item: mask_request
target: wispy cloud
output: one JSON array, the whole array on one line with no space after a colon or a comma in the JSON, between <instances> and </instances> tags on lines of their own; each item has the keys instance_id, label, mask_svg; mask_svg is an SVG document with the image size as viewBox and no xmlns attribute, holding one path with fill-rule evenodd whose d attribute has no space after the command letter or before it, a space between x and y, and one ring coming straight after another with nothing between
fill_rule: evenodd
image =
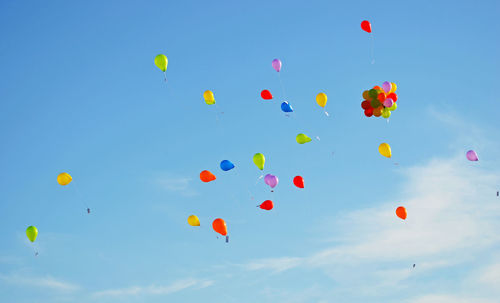
<instances>
[{"instance_id":1,"label":"wispy cloud","mask_svg":"<svg viewBox=\"0 0 500 303\"><path fill-rule=\"evenodd\" d=\"M81 288L78 285L64 281L56 279L50 276L41 277L37 277L25 276L17 274L12 274L8 275L0 274L0 280L6 283L16 285L27 286L31 286L63 292L73 292L78 290Z\"/></svg>"},{"instance_id":2,"label":"wispy cloud","mask_svg":"<svg viewBox=\"0 0 500 303\"><path fill-rule=\"evenodd\" d=\"M496 300L479 298L475 297L471 297L457 296L445 294L434 294L430 295L425 295L406 302L411 303L492 303L499 302Z\"/></svg>"},{"instance_id":3,"label":"wispy cloud","mask_svg":"<svg viewBox=\"0 0 500 303\"><path fill-rule=\"evenodd\" d=\"M189 178L176 176L172 176L162 176L155 179L156 184L167 191L174 192L178 193L184 196L195 196L199 194L190 186L193 179Z\"/></svg>"},{"instance_id":4,"label":"wispy cloud","mask_svg":"<svg viewBox=\"0 0 500 303\"><path fill-rule=\"evenodd\" d=\"M257 270L261 270L263 269L272 271L276 273L284 271L295 267L299 265L302 261L302 259L297 257L284 257L280 258L275 258L261 259L249 262L243 265L244 269L251 271Z\"/></svg>"},{"instance_id":5,"label":"wispy cloud","mask_svg":"<svg viewBox=\"0 0 500 303\"><path fill-rule=\"evenodd\" d=\"M210 280L187 279L183 280L177 281L167 285L134 286L129 287L125 288L113 289L104 290L93 293L93 296L98 297L115 297L137 295L135 296L144 295L165 295L174 293L190 288L205 288L211 286L214 282Z\"/></svg>"}]
</instances>

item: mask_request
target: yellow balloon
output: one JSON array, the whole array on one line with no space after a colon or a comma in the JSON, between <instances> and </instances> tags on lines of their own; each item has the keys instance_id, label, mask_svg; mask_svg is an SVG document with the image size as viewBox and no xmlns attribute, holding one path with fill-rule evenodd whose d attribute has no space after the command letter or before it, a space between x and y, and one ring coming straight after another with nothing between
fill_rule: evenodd
<instances>
[{"instance_id":1,"label":"yellow balloon","mask_svg":"<svg viewBox=\"0 0 500 303\"><path fill-rule=\"evenodd\" d=\"M209 90L208 90L204 92L203 96L205 100L206 104L211 105L215 104L216 103L214 97L213 92Z\"/></svg>"},{"instance_id":2,"label":"yellow balloon","mask_svg":"<svg viewBox=\"0 0 500 303\"><path fill-rule=\"evenodd\" d=\"M256 153L253 157L253 161L256 166L261 170L263 170L265 162L265 156L261 153Z\"/></svg>"},{"instance_id":3,"label":"yellow balloon","mask_svg":"<svg viewBox=\"0 0 500 303\"><path fill-rule=\"evenodd\" d=\"M390 158L391 158L392 154L391 152L391 148L389 144L385 143L381 143L378 149L380 154L385 157Z\"/></svg>"},{"instance_id":4,"label":"yellow balloon","mask_svg":"<svg viewBox=\"0 0 500 303\"><path fill-rule=\"evenodd\" d=\"M200 226L200 222L198 217L195 215L190 215L187 220L189 225L194 226Z\"/></svg>"},{"instance_id":5,"label":"yellow balloon","mask_svg":"<svg viewBox=\"0 0 500 303\"><path fill-rule=\"evenodd\" d=\"M390 93L395 92L397 89L397 85L395 83L391 83L391 88Z\"/></svg>"},{"instance_id":6,"label":"yellow balloon","mask_svg":"<svg viewBox=\"0 0 500 303\"><path fill-rule=\"evenodd\" d=\"M327 95L324 93L319 93L316 97L316 101L319 106L324 107L326 106L327 100Z\"/></svg>"},{"instance_id":7,"label":"yellow balloon","mask_svg":"<svg viewBox=\"0 0 500 303\"><path fill-rule=\"evenodd\" d=\"M296 139L297 143L302 144L309 142L312 140L311 138L304 134L298 134L296 137Z\"/></svg>"},{"instance_id":8,"label":"yellow balloon","mask_svg":"<svg viewBox=\"0 0 500 303\"><path fill-rule=\"evenodd\" d=\"M67 185L72 182L72 176L67 173L62 173L58 175L57 180L58 183L63 186Z\"/></svg>"},{"instance_id":9,"label":"yellow balloon","mask_svg":"<svg viewBox=\"0 0 500 303\"><path fill-rule=\"evenodd\" d=\"M164 72L166 72L168 63L168 60L166 56L162 54L156 56L154 61L156 66L161 70Z\"/></svg>"},{"instance_id":10,"label":"yellow balloon","mask_svg":"<svg viewBox=\"0 0 500 303\"><path fill-rule=\"evenodd\" d=\"M28 238L31 242L34 242L36 240L38 233L38 231L36 227L34 226L29 226L26 231L26 234Z\"/></svg>"}]
</instances>

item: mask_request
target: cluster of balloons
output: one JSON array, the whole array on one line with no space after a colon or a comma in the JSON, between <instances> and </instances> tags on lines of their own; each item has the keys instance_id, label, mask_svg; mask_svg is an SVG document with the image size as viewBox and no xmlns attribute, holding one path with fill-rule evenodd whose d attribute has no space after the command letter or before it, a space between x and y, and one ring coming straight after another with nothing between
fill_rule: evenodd
<instances>
[{"instance_id":1,"label":"cluster of balloons","mask_svg":"<svg viewBox=\"0 0 500 303\"><path fill-rule=\"evenodd\" d=\"M382 87L376 86L369 90L365 90L362 95L365 100L361 102L361 106L364 110L365 116L369 117L373 116L378 117L388 118L391 116L391 112L397 109L397 104L396 102L398 98L397 94L395 92L397 88L396 84L387 81L382 84Z\"/></svg>"}]
</instances>

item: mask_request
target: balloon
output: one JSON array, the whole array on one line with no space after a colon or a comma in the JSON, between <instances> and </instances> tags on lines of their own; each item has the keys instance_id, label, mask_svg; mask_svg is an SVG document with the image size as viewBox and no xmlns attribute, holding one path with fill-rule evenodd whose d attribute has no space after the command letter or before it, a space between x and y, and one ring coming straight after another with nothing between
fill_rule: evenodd
<instances>
[{"instance_id":1,"label":"balloon","mask_svg":"<svg viewBox=\"0 0 500 303\"><path fill-rule=\"evenodd\" d=\"M374 109L372 108L368 108L370 109L366 109L364 112L365 116L370 117L373 115Z\"/></svg>"},{"instance_id":2,"label":"balloon","mask_svg":"<svg viewBox=\"0 0 500 303\"><path fill-rule=\"evenodd\" d=\"M405 208L401 206L396 209L396 215L400 218L404 220L407 218L407 212Z\"/></svg>"},{"instance_id":3,"label":"balloon","mask_svg":"<svg viewBox=\"0 0 500 303\"><path fill-rule=\"evenodd\" d=\"M365 90L362 95L363 99L368 100L370 97L370 95L368 90Z\"/></svg>"},{"instance_id":4,"label":"balloon","mask_svg":"<svg viewBox=\"0 0 500 303\"><path fill-rule=\"evenodd\" d=\"M302 144L309 142L312 140L311 138L304 134L298 134L296 137L296 139L297 143Z\"/></svg>"},{"instance_id":5,"label":"balloon","mask_svg":"<svg viewBox=\"0 0 500 303\"><path fill-rule=\"evenodd\" d=\"M263 170L265 162L265 156L261 153L256 153L253 157L253 161L256 166L261 170Z\"/></svg>"},{"instance_id":6,"label":"balloon","mask_svg":"<svg viewBox=\"0 0 500 303\"><path fill-rule=\"evenodd\" d=\"M222 160L220 164L220 168L224 171L228 171L234 168L235 166L231 161L227 160Z\"/></svg>"},{"instance_id":7,"label":"balloon","mask_svg":"<svg viewBox=\"0 0 500 303\"><path fill-rule=\"evenodd\" d=\"M209 90L208 90L204 92L203 96L205 100L206 104L211 105L215 104L216 103L214 97L213 92Z\"/></svg>"},{"instance_id":8,"label":"balloon","mask_svg":"<svg viewBox=\"0 0 500 303\"><path fill-rule=\"evenodd\" d=\"M166 72L168 63L168 60L166 56L162 54L156 56L154 62L157 67L164 72Z\"/></svg>"},{"instance_id":9,"label":"balloon","mask_svg":"<svg viewBox=\"0 0 500 303\"><path fill-rule=\"evenodd\" d=\"M269 90L262 90L261 95L261 97L265 100L271 100L273 97Z\"/></svg>"},{"instance_id":10,"label":"balloon","mask_svg":"<svg viewBox=\"0 0 500 303\"><path fill-rule=\"evenodd\" d=\"M200 173L200 180L204 182L210 182L216 180L215 174L214 176L210 171L206 170L205 170Z\"/></svg>"},{"instance_id":11,"label":"balloon","mask_svg":"<svg viewBox=\"0 0 500 303\"><path fill-rule=\"evenodd\" d=\"M374 98L375 99L372 99L370 103L371 107L375 109L379 107L380 107L381 103L378 99Z\"/></svg>"},{"instance_id":12,"label":"balloon","mask_svg":"<svg viewBox=\"0 0 500 303\"><path fill-rule=\"evenodd\" d=\"M212 224L214 231L215 231L223 236L226 236L227 234L227 227L225 221L222 219L218 218L214 220Z\"/></svg>"},{"instance_id":13,"label":"balloon","mask_svg":"<svg viewBox=\"0 0 500 303\"><path fill-rule=\"evenodd\" d=\"M470 161L478 161L478 157L475 151L473 150L469 150L466 154L467 159Z\"/></svg>"},{"instance_id":14,"label":"balloon","mask_svg":"<svg viewBox=\"0 0 500 303\"><path fill-rule=\"evenodd\" d=\"M388 118L391 116L391 110L390 112L389 108L384 108L382 111L382 117L387 119Z\"/></svg>"},{"instance_id":15,"label":"balloon","mask_svg":"<svg viewBox=\"0 0 500 303\"><path fill-rule=\"evenodd\" d=\"M200 222L198 217L195 215L190 215L187 220L189 225L192 226L200 226Z\"/></svg>"},{"instance_id":16,"label":"balloon","mask_svg":"<svg viewBox=\"0 0 500 303\"><path fill-rule=\"evenodd\" d=\"M393 111L397 109L397 104L395 101L393 104L389 109L391 111Z\"/></svg>"},{"instance_id":17,"label":"balloon","mask_svg":"<svg viewBox=\"0 0 500 303\"><path fill-rule=\"evenodd\" d=\"M373 99L377 99L378 95L378 91L375 89L370 89L369 92L369 96Z\"/></svg>"},{"instance_id":18,"label":"balloon","mask_svg":"<svg viewBox=\"0 0 500 303\"><path fill-rule=\"evenodd\" d=\"M389 94L392 88L392 84L390 82L386 81L382 84L382 88L386 94Z\"/></svg>"},{"instance_id":19,"label":"balloon","mask_svg":"<svg viewBox=\"0 0 500 303\"><path fill-rule=\"evenodd\" d=\"M387 108L393 107L391 106L395 103L394 102L391 98L387 98L383 101L383 105Z\"/></svg>"},{"instance_id":20,"label":"balloon","mask_svg":"<svg viewBox=\"0 0 500 303\"><path fill-rule=\"evenodd\" d=\"M383 93L379 93L377 97L377 99L381 102L385 101L386 97L385 93L381 92Z\"/></svg>"},{"instance_id":21,"label":"balloon","mask_svg":"<svg viewBox=\"0 0 500 303\"><path fill-rule=\"evenodd\" d=\"M391 94L387 95L387 98L391 98L394 102L396 102L398 98L396 93L389 93Z\"/></svg>"},{"instance_id":22,"label":"balloon","mask_svg":"<svg viewBox=\"0 0 500 303\"><path fill-rule=\"evenodd\" d=\"M279 181L277 177L271 174L267 174L264 178L264 182L272 188L276 187Z\"/></svg>"},{"instance_id":23,"label":"balloon","mask_svg":"<svg viewBox=\"0 0 500 303\"><path fill-rule=\"evenodd\" d=\"M391 83L391 90L390 91L391 93L396 91L397 89L397 85L395 83Z\"/></svg>"},{"instance_id":24,"label":"balloon","mask_svg":"<svg viewBox=\"0 0 500 303\"><path fill-rule=\"evenodd\" d=\"M327 95L324 93L319 93L316 97L316 101L319 106L324 107L326 106L327 100Z\"/></svg>"},{"instance_id":25,"label":"balloon","mask_svg":"<svg viewBox=\"0 0 500 303\"><path fill-rule=\"evenodd\" d=\"M366 32L371 33L372 29L371 31L371 25L369 21L365 20L361 22L361 26L362 30L364 30Z\"/></svg>"},{"instance_id":26,"label":"balloon","mask_svg":"<svg viewBox=\"0 0 500 303\"><path fill-rule=\"evenodd\" d=\"M361 106L362 108L366 110L367 109L371 108L371 104L370 101L366 100L364 101L362 101Z\"/></svg>"},{"instance_id":27,"label":"balloon","mask_svg":"<svg viewBox=\"0 0 500 303\"><path fill-rule=\"evenodd\" d=\"M299 188L304 188L304 181L303 177L299 176L295 176L293 180L294 185Z\"/></svg>"},{"instance_id":28,"label":"balloon","mask_svg":"<svg viewBox=\"0 0 500 303\"><path fill-rule=\"evenodd\" d=\"M273 205L274 206L272 201L271 200L267 200L265 201L261 204L259 206L260 208L265 210L269 210L273 209Z\"/></svg>"},{"instance_id":29,"label":"balloon","mask_svg":"<svg viewBox=\"0 0 500 303\"><path fill-rule=\"evenodd\" d=\"M26 230L26 234L28 238L31 242L34 242L36 240L38 233L38 231L36 227L34 226L29 226Z\"/></svg>"},{"instance_id":30,"label":"balloon","mask_svg":"<svg viewBox=\"0 0 500 303\"><path fill-rule=\"evenodd\" d=\"M61 185L63 186L67 185L72 182L72 176L67 173L60 173L57 178L57 182Z\"/></svg>"},{"instance_id":31,"label":"balloon","mask_svg":"<svg viewBox=\"0 0 500 303\"><path fill-rule=\"evenodd\" d=\"M378 91L381 90L381 87L379 86L375 86L372 88ZM378 93L380 93L379 91Z\"/></svg>"},{"instance_id":32,"label":"balloon","mask_svg":"<svg viewBox=\"0 0 500 303\"><path fill-rule=\"evenodd\" d=\"M380 106L376 108L374 108L373 113L374 116L376 117L380 117L382 113L383 108L384 107Z\"/></svg>"},{"instance_id":33,"label":"balloon","mask_svg":"<svg viewBox=\"0 0 500 303\"><path fill-rule=\"evenodd\" d=\"M285 101L281 104L281 108L283 112L293 112L293 109L291 105L286 101Z\"/></svg>"},{"instance_id":34,"label":"balloon","mask_svg":"<svg viewBox=\"0 0 500 303\"><path fill-rule=\"evenodd\" d=\"M282 66L282 62L278 59L274 59L272 62L272 67L278 72L280 72Z\"/></svg>"},{"instance_id":35,"label":"balloon","mask_svg":"<svg viewBox=\"0 0 500 303\"><path fill-rule=\"evenodd\" d=\"M391 158L392 154L391 153L391 148L389 144L385 143L381 143L378 149L380 154L384 156L384 157Z\"/></svg>"}]
</instances>

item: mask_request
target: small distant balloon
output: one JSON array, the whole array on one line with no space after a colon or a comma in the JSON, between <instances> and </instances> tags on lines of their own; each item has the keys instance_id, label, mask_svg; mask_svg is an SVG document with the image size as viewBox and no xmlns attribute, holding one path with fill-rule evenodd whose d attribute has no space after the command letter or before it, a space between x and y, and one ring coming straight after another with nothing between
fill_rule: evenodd
<instances>
[{"instance_id":1,"label":"small distant balloon","mask_svg":"<svg viewBox=\"0 0 500 303\"><path fill-rule=\"evenodd\" d=\"M287 113L289 112L293 112L293 109L291 105L286 101L284 101L281 105L281 107L282 111Z\"/></svg>"},{"instance_id":2,"label":"small distant balloon","mask_svg":"<svg viewBox=\"0 0 500 303\"><path fill-rule=\"evenodd\" d=\"M216 180L216 178L214 174L207 170L205 170L200 173L200 180L204 182L210 182Z\"/></svg>"},{"instance_id":3,"label":"small distant balloon","mask_svg":"<svg viewBox=\"0 0 500 303\"><path fill-rule=\"evenodd\" d=\"M269 210L273 209L274 206L272 201L271 200L267 200L265 201L259 205L260 208L265 210Z\"/></svg>"},{"instance_id":4,"label":"small distant balloon","mask_svg":"<svg viewBox=\"0 0 500 303\"><path fill-rule=\"evenodd\" d=\"M407 212L405 208L401 206L396 209L396 215L400 218L404 220L407 218Z\"/></svg>"},{"instance_id":5,"label":"small distant balloon","mask_svg":"<svg viewBox=\"0 0 500 303\"><path fill-rule=\"evenodd\" d=\"M38 233L38 231L36 227L34 226L29 226L26 231L27 238L32 242L34 242L36 240Z\"/></svg>"},{"instance_id":6,"label":"small distant balloon","mask_svg":"<svg viewBox=\"0 0 500 303\"><path fill-rule=\"evenodd\" d=\"M218 218L213 221L212 226L215 232L216 232L222 235L222 236L226 236L227 234L227 228L226 224L224 220L220 218Z\"/></svg>"},{"instance_id":7,"label":"small distant balloon","mask_svg":"<svg viewBox=\"0 0 500 303\"><path fill-rule=\"evenodd\" d=\"M324 108L326 106L327 102L327 95L324 93L319 93L316 97L316 101L318 105Z\"/></svg>"},{"instance_id":8,"label":"small distant balloon","mask_svg":"<svg viewBox=\"0 0 500 303\"><path fill-rule=\"evenodd\" d=\"M371 25L369 21L365 20L361 22L361 26L362 30L364 30L366 32L370 33L372 32L371 27Z\"/></svg>"},{"instance_id":9,"label":"small distant balloon","mask_svg":"<svg viewBox=\"0 0 500 303\"><path fill-rule=\"evenodd\" d=\"M207 105L212 105L216 103L213 92L209 90L206 90L203 94L204 99Z\"/></svg>"},{"instance_id":10,"label":"small distant balloon","mask_svg":"<svg viewBox=\"0 0 500 303\"><path fill-rule=\"evenodd\" d=\"M312 139L306 135L304 134L298 134L296 137L296 139L297 143L302 144L304 144L311 141Z\"/></svg>"},{"instance_id":11,"label":"small distant balloon","mask_svg":"<svg viewBox=\"0 0 500 303\"><path fill-rule=\"evenodd\" d=\"M389 94L391 92L392 86L391 82L386 81L382 84L382 88L386 94Z\"/></svg>"},{"instance_id":12,"label":"small distant balloon","mask_svg":"<svg viewBox=\"0 0 500 303\"><path fill-rule=\"evenodd\" d=\"M282 62L278 59L274 59L272 62L272 67L278 72L280 72L282 66Z\"/></svg>"},{"instance_id":13,"label":"small distant balloon","mask_svg":"<svg viewBox=\"0 0 500 303\"><path fill-rule=\"evenodd\" d=\"M220 168L224 171L228 171L234 168L235 166L231 161L227 160L222 160L220 164Z\"/></svg>"},{"instance_id":14,"label":"small distant balloon","mask_svg":"<svg viewBox=\"0 0 500 303\"><path fill-rule=\"evenodd\" d=\"M157 67L164 72L166 72L168 64L168 60L166 56L162 54L160 54L156 56L154 62Z\"/></svg>"},{"instance_id":15,"label":"small distant balloon","mask_svg":"<svg viewBox=\"0 0 500 303\"><path fill-rule=\"evenodd\" d=\"M378 149L380 154L385 157L390 158L391 158L392 154L391 152L391 148L389 144L385 143L381 143Z\"/></svg>"},{"instance_id":16,"label":"small distant balloon","mask_svg":"<svg viewBox=\"0 0 500 303\"><path fill-rule=\"evenodd\" d=\"M253 157L253 161L256 166L261 170L265 169L264 168L265 160L265 156L261 153L256 153Z\"/></svg>"},{"instance_id":17,"label":"small distant balloon","mask_svg":"<svg viewBox=\"0 0 500 303\"><path fill-rule=\"evenodd\" d=\"M467 159L470 161L478 161L478 157L475 151L473 150L469 150L466 154Z\"/></svg>"},{"instance_id":18,"label":"small distant balloon","mask_svg":"<svg viewBox=\"0 0 500 303\"><path fill-rule=\"evenodd\" d=\"M303 177L299 176L295 176L293 180L294 185L299 188L304 188L304 181Z\"/></svg>"},{"instance_id":19,"label":"small distant balloon","mask_svg":"<svg viewBox=\"0 0 500 303\"><path fill-rule=\"evenodd\" d=\"M277 176L271 174L267 174L264 178L264 182L272 188L276 187L279 182L279 180Z\"/></svg>"},{"instance_id":20,"label":"small distant balloon","mask_svg":"<svg viewBox=\"0 0 500 303\"><path fill-rule=\"evenodd\" d=\"M63 186L67 185L72 182L72 178L70 174L63 172L65 173L60 173L57 178L57 182L61 185Z\"/></svg>"},{"instance_id":21,"label":"small distant balloon","mask_svg":"<svg viewBox=\"0 0 500 303\"><path fill-rule=\"evenodd\" d=\"M192 226L200 226L200 222L198 217L195 215L190 215L187 220L189 225Z\"/></svg>"},{"instance_id":22,"label":"small distant balloon","mask_svg":"<svg viewBox=\"0 0 500 303\"><path fill-rule=\"evenodd\" d=\"M270 91L268 90L263 90L262 89L261 94L262 99L267 100L271 100L273 97Z\"/></svg>"}]
</instances>

